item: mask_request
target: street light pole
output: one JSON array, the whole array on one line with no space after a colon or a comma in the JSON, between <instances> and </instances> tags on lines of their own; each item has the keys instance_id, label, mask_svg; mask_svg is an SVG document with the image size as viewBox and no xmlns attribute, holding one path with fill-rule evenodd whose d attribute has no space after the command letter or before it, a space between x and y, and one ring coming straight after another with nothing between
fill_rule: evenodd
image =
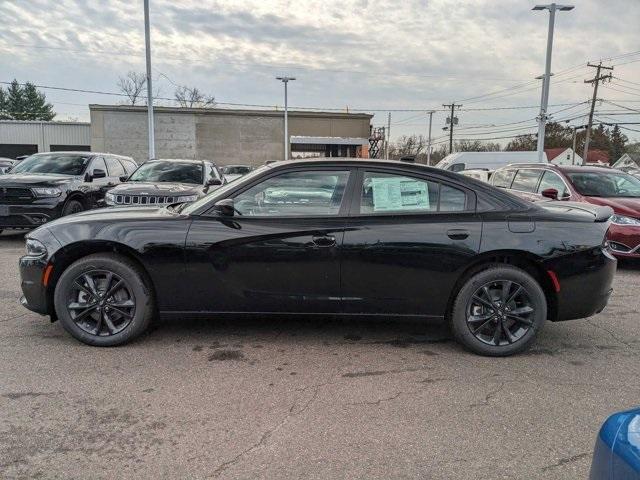
<instances>
[{"instance_id":1,"label":"street light pole","mask_svg":"<svg viewBox=\"0 0 640 480\"><path fill-rule=\"evenodd\" d=\"M149 160L155 159L155 147L154 124L153 99L152 84L151 56L150 33L149 8L149 0L144 0L145 39L146 61L146 72L147 94L148 126L148 154Z\"/></svg>"},{"instance_id":2,"label":"street light pole","mask_svg":"<svg viewBox=\"0 0 640 480\"><path fill-rule=\"evenodd\" d=\"M548 103L551 72L551 64L555 18L555 14L556 10L563 11L570 11L575 7L571 5L561 5L552 3L547 5L536 5L532 10L549 10L549 21L546 56L545 69L545 73L543 77L543 82L541 103L540 112L538 119L538 135L537 144L538 162L543 162L544 154L544 142Z\"/></svg>"},{"instance_id":3,"label":"street light pole","mask_svg":"<svg viewBox=\"0 0 640 480\"><path fill-rule=\"evenodd\" d=\"M293 77L284 77L276 77L276 79L282 81L284 84L284 103L285 107L284 114L284 160L289 160L289 147L288 122L288 82L297 80Z\"/></svg>"}]
</instances>

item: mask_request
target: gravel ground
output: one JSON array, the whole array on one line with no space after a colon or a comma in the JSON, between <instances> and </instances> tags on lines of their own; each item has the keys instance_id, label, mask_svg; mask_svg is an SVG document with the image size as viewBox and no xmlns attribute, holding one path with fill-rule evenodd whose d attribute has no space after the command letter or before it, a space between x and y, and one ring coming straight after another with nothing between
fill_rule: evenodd
<instances>
[{"instance_id":1,"label":"gravel ground","mask_svg":"<svg viewBox=\"0 0 640 480\"><path fill-rule=\"evenodd\" d=\"M611 301L604 313L590 319L546 325L533 349L526 354L504 359L482 358L466 352L452 342L444 326L413 323L318 319L233 318L220 321L185 320L159 323L150 333L131 345L110 349L89 348L71 339L58 324L23 309L17 302L19 295L17 260L23 251L22 235L4 233L0 239L0 478L170 478L308 478L429 478L433 479L512 478L543 479L585 478L588 473L594 441L600 424L610 413L640 404L640 376L638 316L640 269L636 264L620 264Z\"/></svg>"}]
</instances>

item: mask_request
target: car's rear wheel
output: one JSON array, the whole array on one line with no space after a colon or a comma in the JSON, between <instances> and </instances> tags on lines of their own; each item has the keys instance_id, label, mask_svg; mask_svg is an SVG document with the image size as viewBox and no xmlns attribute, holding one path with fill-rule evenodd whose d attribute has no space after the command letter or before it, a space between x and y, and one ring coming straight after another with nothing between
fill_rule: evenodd
<instances>
[{"instance_id":1,"label":"car's rear wheel","mask_svg":"<svg viewBox=\"0 0 640 480\"><path fill-rule=\"evenodd\" d=\"M454 302L451 317L452 330L457 341L475 353L491 356L508 356L525 350L531 346L542 327L547 316L547 306L545 294L536 280L524 270L508 265L497 265L477 273L469 278L460 289Z\"/></svg>"},{"instance_id":2,"label":"car's rear wheel","mask_svg":"<svg viewBox=\"0 0 640 480\"><path fill-rule=\"evenodd\" d=\"M96 346L117 346L128 342L139 336L148 328L154 314L154 302L153 293L145 274L137 265L125 257L108 253L90 255L75 262L64 271L56 286L54 297L55 310L64 328L74 337L84 343Z\"/></svg>"},{"instance_id":3,"label":"car's rear wheel","mask_svg":"<svg viewBox=\"0 0 640 480\"><path fill-rule=\"evenodd\" d=\"M62 216L65 216L75 214L83 211L84 209L83 205L80 201L76 200L69 200L64 207L62 212Z\"/></svg>"}]
</instances>

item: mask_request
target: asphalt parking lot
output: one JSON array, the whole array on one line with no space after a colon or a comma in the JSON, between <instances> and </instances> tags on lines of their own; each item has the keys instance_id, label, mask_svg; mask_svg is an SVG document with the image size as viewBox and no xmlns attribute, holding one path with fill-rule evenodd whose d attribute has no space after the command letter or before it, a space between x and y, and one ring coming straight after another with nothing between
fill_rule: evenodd
<instances>
[{"instance_id":1,"label":"asphalt parking lot","mask_svg":"<svg viewBox=\"0 0 640 480\"><path fill-rule=\"evenodd\" d=\"M587 477L596 431L609 413L640 404L640 336L638 325L640 265L621 264L608 309L592 319L546 325L533 351L506 359L482 358L466 352L451 341L444 326L409 323L287 318L238 318L210 321L160 322L148 335L128 346L103 350L82 345L66 334L61 326L20 307L17 260L23 251L22 234L3 234L0 239L0 478L324 478L534 478L557 479Z\"/></svg>"}]
</instances>

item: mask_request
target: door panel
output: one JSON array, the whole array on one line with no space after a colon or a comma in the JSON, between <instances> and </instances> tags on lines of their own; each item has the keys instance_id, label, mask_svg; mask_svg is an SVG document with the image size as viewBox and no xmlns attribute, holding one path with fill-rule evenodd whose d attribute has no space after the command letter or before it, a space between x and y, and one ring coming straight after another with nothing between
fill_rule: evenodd
<instances>
[{"instance_id":1,"label":"door panel","mask_svg":"<svg viewBox=\"0 0 640 480\"><path fill-rule=\"evenodd\" d=\"M192 311L278 312L337 313L340 308L340 270L338 250L343 241L344 229L344 219L293 219L200 217L194 220L188 234L186 246L187 275L192 285Z\"/></svg>"},{"instance_id":2,"label":"door panel","mask_svg":"<svg viewBox=\"0 0 640 480\"><path fill-rule=\"evenodd\" d=\"M342 290L345 312L375 314L382 313L411 314L443 316L451 290L461 270L479 250L481 235L481 219L473 213L441 214L358 218L350 220L346 228L342 251Z\"/></svg>"}]
</instances>

